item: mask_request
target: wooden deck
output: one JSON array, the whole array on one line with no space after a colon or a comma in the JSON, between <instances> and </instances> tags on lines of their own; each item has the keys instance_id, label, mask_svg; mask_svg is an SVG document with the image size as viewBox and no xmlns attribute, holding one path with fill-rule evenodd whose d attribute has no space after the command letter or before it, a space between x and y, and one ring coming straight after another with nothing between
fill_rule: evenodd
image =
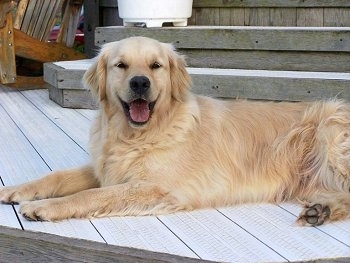
<instances>
[{"instance_id":1,"label":"wooden deck","mask_svg":"<svg viewBox=\"0 0 350 263\"><path fill-rule=\"evenodd\" d=\"M67 220L59 223L43 222L29 222L17 213L19 206L0 205L0 262L29 262L29 257L37 262L64 262L137 262L191 262L197 259L225 262L281 262L314 260L321 259L328 262L350 262L350 220L317 227L298 227L294 223L301 208L297 205L288 203L277 206L270 204L246 205L228 208L204 210L154 217L121 217L86 220ZM89 125L97 112L90 110L63 109L49 100L47 90L17 91L0 86L0 178L3 185L11 185L26 182L44 175L52 170L67 168L84 164L89 161L88 146ZM52 236L43 233L58 235Z\"/></svg>"}]
</instances>

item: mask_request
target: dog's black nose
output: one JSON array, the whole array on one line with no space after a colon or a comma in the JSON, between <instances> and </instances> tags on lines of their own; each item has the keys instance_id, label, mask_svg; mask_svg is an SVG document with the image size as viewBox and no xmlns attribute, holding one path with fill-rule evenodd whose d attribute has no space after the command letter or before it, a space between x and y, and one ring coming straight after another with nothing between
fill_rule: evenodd
<instances>
[{"instance_id":1,"label":"dog's black nose","mask_svg":"<svg viewBox=\"0 0 350 263\"><path fill-rule=\"evenodd\" d=\"M150 82L148 78L144 76L134 76L130 81L130 86L131 90L137 94L143 94L147 92L147 91L150 87Z\"/></svg>"}]
</instances>

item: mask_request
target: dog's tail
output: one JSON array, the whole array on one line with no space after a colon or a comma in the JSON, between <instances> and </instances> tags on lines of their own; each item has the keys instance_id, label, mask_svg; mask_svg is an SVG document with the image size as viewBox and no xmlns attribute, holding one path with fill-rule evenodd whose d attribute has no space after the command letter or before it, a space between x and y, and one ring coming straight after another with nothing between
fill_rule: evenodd
<instances>
[{"instance_id":1,"label":"dog's tail","mask_svg":"<svg viewBox=\"0 0 350 263\"><path fill-rule=\"evenodd\" d=\"M289 175L293 182L289 182L288 193L289 197L297 195L306 195L318 189L322 189L334 191L349 191L350 183L350 106L339 100L313 103L306 110L300 122L285 136L277 143L275 160L287 168Z\"/></svg>"}]
</instances>

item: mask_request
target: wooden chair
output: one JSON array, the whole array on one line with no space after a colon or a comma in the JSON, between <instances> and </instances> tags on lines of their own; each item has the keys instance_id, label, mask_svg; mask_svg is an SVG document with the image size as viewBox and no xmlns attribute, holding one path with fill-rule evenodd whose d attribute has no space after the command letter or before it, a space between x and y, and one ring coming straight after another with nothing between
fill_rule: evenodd
<instances>
[{"instance_id":1,"label":"wooden chair","mask_svg":"<svg viewBox=\"0 0 350 263\"><path fill-rule=\"evenodd\" d=\"M83 54L71 48L73 44L78 21L83 2L82 0L20 0L15 11L16 1L5 0L0 2L0 82L3 84L10 84L17 87L41 85L43 81L42 77L26 77L17 75L16 66L16 57L28 59L41 63L64 60L72 60L86 58ZM58 15L62 10L64 6L64 13L57 42L48 42L49 35L56 21Z\"/></svg>"}]
</instances>

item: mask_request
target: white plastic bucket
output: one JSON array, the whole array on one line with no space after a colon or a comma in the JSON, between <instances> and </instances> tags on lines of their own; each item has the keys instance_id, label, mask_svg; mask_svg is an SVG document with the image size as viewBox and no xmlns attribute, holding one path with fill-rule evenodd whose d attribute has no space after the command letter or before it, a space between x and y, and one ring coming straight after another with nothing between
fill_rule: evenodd
<instances>
[{"instance_id":1,"label":"white plastic bucket","mask_svg":"<svg viewBox=\"0 0 350 263\"><path fill-rule=\"evenodd\" d=\"M174 26L187 26L187 19L191 17L192 11L192 4L193 0L118 0L118 9L120 18L122 18L124 26L132 26L138 24L144 24L148 27L161 27L165 23L173 23Z\"/></svg>"}]
</instances>

